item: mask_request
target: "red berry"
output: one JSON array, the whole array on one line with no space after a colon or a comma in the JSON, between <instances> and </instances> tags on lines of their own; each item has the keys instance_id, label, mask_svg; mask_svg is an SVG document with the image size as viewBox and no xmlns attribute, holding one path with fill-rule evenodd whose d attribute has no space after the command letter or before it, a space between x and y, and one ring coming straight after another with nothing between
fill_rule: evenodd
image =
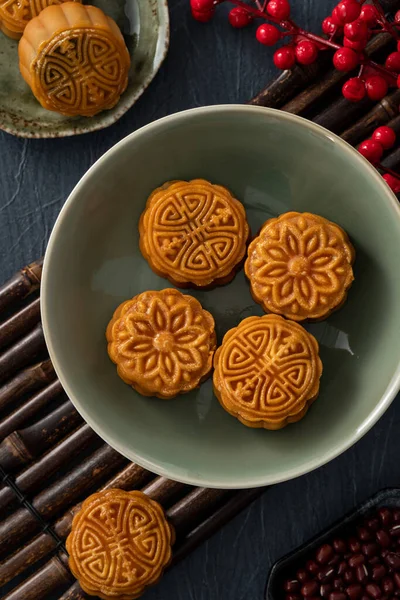
<instances>
[{"instance_id":1,"label":"red berry","mask_svg":"<svg viewBox=\"0 0 400 600\"><path fill-rule=\"evenodd\" d=\"M283 46L275 52L273 57L274 63L277 68L285 70L285 69L289 69L294 65L295 61L295 49L291 46Z\"/></svg>"},{"instance_id":2,"label":"red berry","mask_svg":"<svg viewBox=\"0 0 400 600\"><path fill-rule=\"evenodd\" d=\"M395 23L400 24L400 10L398 10L395 15L394 19Z\"/></svg>"},{"instance_id":3,"label":"red berry","mask_svg":"<svg viewBox=\"0 0 400 600\"><path fill-rule=\"evenodd\" d=\"M337 7L335 7L332 12L331 17L332 21L337 25L339 26L343 26L345 23L342 19L338 11Z\"/></svg>"},{"instance_id":4,"label":"red berry","mask_svg":"<svg viewBox=\"0 0 400 600\"><path fill-rule=\"evenodd\" d=\"M256 35L257 40L261 43L267 46L272 46L276 44L279 40L281 36L280 32L275 26L268 24L262 24L257 28Z\"/></svg>"},{"instance_id":5,"label":"red berry","mask_svg":"<svg viewBox=\"0 0 400 600\"><path fill-rule=\"evenodd\" d=\"M297 62L304 65L309 65L313 63L317 59L318 55L318 49L316 45L312 41L304 40L297 44L295 51Z\"/></svg>"},{"instance_id":6,"label":"red berry","mask_svg":"<svg viewBox=\"0 0 400 600\"><path fill-rule=\"evenodd\" d=\"M280 20L287 20L290 15L290 6L288 0L270 0L267 5L267 10L268 14Z\"/></svg>"},{"instance_id":7,"label":"red berry","mask_svg":"<svg viewBox=\"0 0 400 600\"><path fill-rule=\"evenodd\" d=\"M330 36L335 34L338 28L338 27L333 21L331 17L326 17L322 23L322 29L325 34Z\"/></svg>"},{"instance_id":8,"label":"red berry","mask_svg":"<svg viewBox=\"0 0 400 600\"><path fill-rule=\"evenodd\" d=\"M383 147L378 142L371 140L366 140L359 145L358 150L363 156L373 164L379 162L383 154Z\"/></svg>"},{"instance_id":9,"label":"red berry","mask_svg":"<svg viewBox=\"0 0 400 600\"><path fill-rule=\"evenodd\" d=\"M383 179L384 179L395 194L396 194L400 193L400 177L399 179L388 173L383 175Z\"/></svg>"},{"instance_id":10,"label":"red berry","mask_svg":"<svg viewBox=\"0 0 400 600\"><path fill-rule=\"evenodd\" d=\"M194 19L200 22L208 22L213 18L214 14L214 10L204 11L199 11L192 9L192 15Z\"/></svg>"},{"instance_id":11,"label":"red berry","mask_svg":"<svg viewBox=\"0 0 400 600\"><path fill-rule=\"evenodd\" d=\"M214 14L215 10L214 0L190 0L190 3L193 17L197 20L201 22L207 22L211 20Z\"/></svg>"},{"instance_id":12,"label":"red berry","mask_svg":"<svg viewBox=\"0 0 400 600\"><path fill-rule=\"evenodd\" d=\"M364 50L364 47L365 49L367 43L367 39L360 41L354 41L350 40L346 37L344 37L343 42L344 46L352 49L358 52Z\"/></svg>"},{"instance_id":13,"label":"red berry","mask_svg":"<svg viewBox=\"0 0 400 600\"><path fill-rule=\"evenodd\" d=\"M396 51L396 52L391 53L387 58L385 62L385 66L389 69L390 69L396 72L396 73L400 73L400 51Z\"/></svg>"},{"instance_id":14,"label":"red berry","mask_svg":"<svg viewBox=\"0 0 400 600\"><path fill-rule=\"evenodd\" d=\"M372 76L367 79L365 83L366 89L368 96L371 100L378 101L382 99L386 96L388 89L388 84L382 76L376 75L377 76Z\"/></svg>"},{"instance_id":15,"label":"red berry","mask_svg":"<svg viewBox=\"0 0 400 600\"><path fill-rule=\"evenodd\" d=\"M235 28L241 28L245 27L251 23L252 18L248 11L241 7L235 7L229 12L228 17L230 24Z\"/></svg>"},{"instance_id":16,"label":"red berry","mask_svg":"<svg viewBox=\"0 0 400 600\"><path fill-rule=\"evenodd\" d=\"M333 63L336 69L340 71L350 71L356 67L359 63L359 58L355 51L347 47L343 47L336 51L333 57Z\"/></svg>"},{"instance_id":17,"label":"red berry","mask_svg":"<svg viewBox=\"0 0 400 600\"><path fill-rule=\"evenodd\" d=\"M345 23L349 23L355 21L359 16L361 11L361 7L359 3L355 0L342 0L337 6L337 12L341 19Z\"/></svg>"},{"instance_id":18,"label":"red berry","mask_svg":"<svg viewBox=\"0 0 400 600\"><path fill-rule=\"evenodd\" d=\"M379 14L377 10L374 6L370 5L363 5L359 18L363 21L369 26L371 26L375 25L379 17Z\"/></svg>"},{"instance_id":19,"label":"red berry","mask_svg":"<svg viewBox=\"0 0 400 600\"><path fill-rule=\"evenodd\" d=\"M358 19L354 22L348 23L344 26L344 34L349 40L356 41L361 41L366 39L368 34L368 27L364 21Z\"/></svg>"},{"instance_id":20,"label":"red berry","mask_svg":"<svg viewBox=\"0 0 400 600\"><path fill-rule=\"evenodd\" d=\"M389 149L393 147L396 141L396 135L394 131L391 127L385 126L381 126L375 130L372 136L372 139L377 142L380 143L385 150Z\"/></svg>"},{"instance_id":21,"label":"red berry","mask_svg":"<svg viewBox=\"0 0 400 600\"><path fill-rule=\"evenodd\" d=\"M344 97L348 100L354 102L359 102L364 98L366 94L365 85L363 81L357 77L349 79L343 86L342 91Z\"/></svg>"}]
</instances>

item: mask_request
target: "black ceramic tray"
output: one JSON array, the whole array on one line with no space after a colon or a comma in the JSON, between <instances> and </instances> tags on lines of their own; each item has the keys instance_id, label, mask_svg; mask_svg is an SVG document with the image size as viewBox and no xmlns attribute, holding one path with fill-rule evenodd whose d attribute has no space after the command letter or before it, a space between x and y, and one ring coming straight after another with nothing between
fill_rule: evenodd
<instances>
[{"instance_id":1,"label":"black ceramic tray","mask_svg":"<svg viewBox=\"0 0 400 600\"><path fill-rule=\"evenodd\" d=\"M357 508L310 540L276 562L271 569L266 585L265 596L265 600L283 600L285 596L283 589L283 583L294 572L309 559L313 557L315 550L319 547L335 538L341 538L352 533L355 527L362 519L376 508L385 506L392 507L400 507L400 489L394 488L389 488L381 491L363 503Z\"/></svg>"}]
</instances>

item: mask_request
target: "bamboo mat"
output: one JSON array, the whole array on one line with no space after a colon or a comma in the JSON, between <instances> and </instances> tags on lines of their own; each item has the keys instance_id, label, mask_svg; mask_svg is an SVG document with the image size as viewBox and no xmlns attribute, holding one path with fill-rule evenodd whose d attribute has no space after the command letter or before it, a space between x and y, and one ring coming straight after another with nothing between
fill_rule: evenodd
<instances>
[{"instance_id":1,"label":"bamboo mat","mask_svg":"<svg viewBox=\"0 0 400 600\"><path fill-rule=\"evenodd\" d=\"M4 591L3 600L44 600L57 597L61 600L78 600L93 598L84 594L69 571L64 543L70 529L72 519L85 497L99 489L117 487L127 490L140 489L162 504L177 531L177 542L174 549L173 564L177 563L257 497L264 490L219 490L192 487L160 477L127 460L102 441L82 419L66 396L57 378L46 350L40 318L40 285L43 260L39 260L20 271L0 288L0 515L0 585ZM326 53L318 63L307 68L298 67L282 74L249 103L277 108L303 116L331 130L353 145L368 137L376 127L387 123L400 135L400 90L395 90L377 104L368 100L352 105L342 98L340 90L348 75L331 70L331 57ZM390 36L382 35L370 42L367 52L377 60L391 52L394 43ZM385 156L383 164L395 170L400 168L400 147Z\"/></svg>"}]
</instances>

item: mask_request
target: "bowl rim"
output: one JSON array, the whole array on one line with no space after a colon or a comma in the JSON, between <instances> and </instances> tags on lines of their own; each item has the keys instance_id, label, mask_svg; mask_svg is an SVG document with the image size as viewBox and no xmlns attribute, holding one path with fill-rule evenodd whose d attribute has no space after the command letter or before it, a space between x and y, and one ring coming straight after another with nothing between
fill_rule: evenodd
<instances>
[{"instance_id":1,"label":"bowl rim","mask_svg":"<svg viewBox=\"0 0 400 600\"><path fill-rule=\"evenodd\" d=\"M320 455L311 459L299 466L282 471L278 476L259 475L246 479L246 474L220 482L214 477L201 476L186 469L187 475L182 475L183 468L170 465L166 468L142 456L140 451L125 447L115 436L102 433L102 428L93 422L84 405L73 393L62 366L57 357L53 344L56 334L50 327L51 318L49 314L48 299L50 294L53 251L64 220L78 198L82 187L112 155L132 143L132 141L148 135L166 123L171 125L184 121L191 116L217 114L222 112L243 113L273 116L302 127L337 144L345 154L350 155L351 160L359 163L360 168L381 187L381 195L389 205L400 226L400 204L392 191L375 168L349 144L325 128L302 117L276 109L250 105L224 104L188 109L161 118L142 127L125 137L113 146L95 162L81 178L69 195L57 218L49 239L44 259L41 289L41 315L45 341L57 376L71 402L83 418L102 439L123 456L156 474L194 486L229 489L242 489L260 487L287 481L310 472L326 464L347 450L364 436L387 410L400 388L400 356L395 370L384 392L375 407L354 432Z\"/></svg>"}]
</instances>

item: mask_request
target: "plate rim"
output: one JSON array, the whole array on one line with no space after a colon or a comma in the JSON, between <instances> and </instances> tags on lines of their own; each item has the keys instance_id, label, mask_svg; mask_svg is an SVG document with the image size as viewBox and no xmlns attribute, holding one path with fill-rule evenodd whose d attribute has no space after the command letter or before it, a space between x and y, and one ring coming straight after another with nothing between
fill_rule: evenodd
<instances>
[{"instance_id":1,"label":"plate rim","mask_svg":"<svg viewBox=\"0 0 400 600\"><path fill-rule=\"evenodd\" d=\"M157 41L152 70L148 77L142 82L140 87L132 97L124 101L123 99L118 102L118 111L111 113L103 112L104 117L102 121L90 126L90 117L87 121L87 128L76 131L72 125L61 131L56 131L52 130L36 132L23 129L17 129L3 122L2 117L0 120L0 130L23 139L55 139L83 135L104 129L114 124L129 110L130 110L147 89L157 74L167 55L170 41L170 22L168 4L168 0L156 0L159 8L159 33Z\"/></svg>"},{"instance_id":2,"label":"plate rim","mask_svg":"<svg viewBox=\"0 0 400 600\"><path fill-rule=\"evenodd\" d=\"M375 168L347 142L325 128L302 117L276 109L240 104L222 104L188 109L163 117L144 126L131 133L114 145L93 164L74 187L60 211L51 233L45 253L41 287L41 315L45 341L53 366L63 388L76 409L93 430L108 444L129 460L159 475L190 485L202 487L226 489L247 489L276 484L293 479L313 471L337 458L362 438L385 413L400 389L400 355L396 368L376 406L352 434L323 454L311 459L300 467L294 467L276 476L257 475L246 481L246 474L241 478L231 478L221 483L213 477L200 476L187 469L170 465L171 469L160 466L152 460L142 457L140 452L125 448L115 436L105 436L72 391L54 350L52 340L56 334L51 331L47 299L51 293L49 283L52 254L58 231L61 227L65 216L77 197L83 185L111 154L130 143L132 139L142 136L164 124L182 121L190 114L215 114L219 112L241 112L266 114L297 124L301 124L313 132L339 145L346 154L350 154L381 188L381 197L385 196L393 211L394 216L400 225L400 205L397 198ZM184 470L188 473L182 476Z\"/></svg>"}]
</instances>

